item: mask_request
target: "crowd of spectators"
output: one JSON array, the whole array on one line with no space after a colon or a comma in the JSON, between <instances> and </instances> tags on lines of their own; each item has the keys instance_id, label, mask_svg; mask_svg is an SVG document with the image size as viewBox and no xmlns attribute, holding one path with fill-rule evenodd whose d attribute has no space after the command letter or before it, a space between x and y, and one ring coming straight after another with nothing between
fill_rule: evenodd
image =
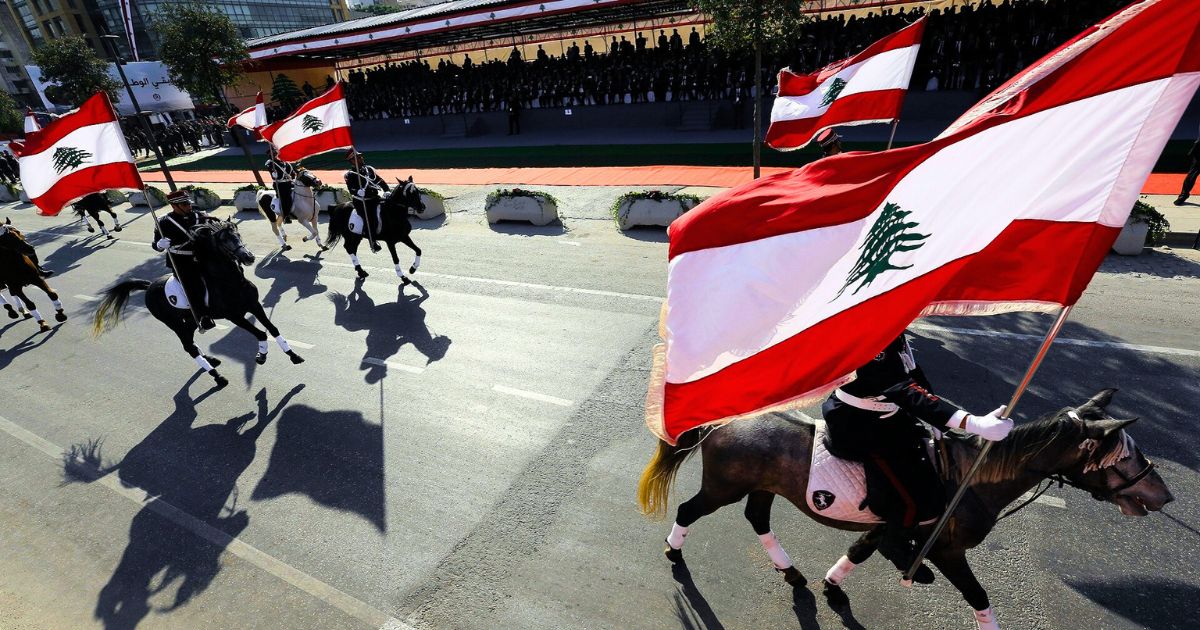
<instances>
[{"instance_id":1,"label":"crowd of spectators","mask_svg":"<svg viewBox=\"0 0 1200 630\"><path fill-rule=\"evenodd\" d=\"M348 97L352 115L357 119L390 118L464 112L510 111L518 109L651 102L706 100L732 101L735 107L753 99L753 57L749 54L731 55L706 45L697 29L640 31L634 36L613 36L604 50L594 50L590 43L564 42L559 55L553 55L540 44L533 59L525 60L518 49L512 49L507 59L473 59L469 53L460 62L416 60L349 72ZM1121 8L1128 0L986 0L979 4L932 10L911 87L918 90L962 90L986 92L1085 28ZM764 59L764 86L772 93L778 68L789 66L797 72L809 72L856 53L874 41L905 26L925 12L907 9L874 11L865 16L832 15L807 24L793 47Z\"/></svg>"},{"instance_id":2,"label":"crowd of spectators","mask_svg":"<svg viewBox=\"0 0 1200 630\"><path fill-rule=\"evenodd\" d=\"M154 139L162 150L166 159L197 152L210 148L226 147L225 134L225 121L215 116L208 116L189 120L178 121L170 125L156 124L151 127ZM122 119L122 128L128 145L135 158L149 157L152 153L151 142L141 125L134 118Z\"/></svg>"}]
</instances>

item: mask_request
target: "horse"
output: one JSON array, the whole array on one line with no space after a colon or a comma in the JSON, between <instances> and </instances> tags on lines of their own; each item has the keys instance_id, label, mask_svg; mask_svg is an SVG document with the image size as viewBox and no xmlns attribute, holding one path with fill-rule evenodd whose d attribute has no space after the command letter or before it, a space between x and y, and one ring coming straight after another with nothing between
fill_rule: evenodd
<instances>
[{"instance_id":1,"label":"horse","mask_svg":"<svg viewBox=\"0 0 1200 630\"><path fill-rule=\"evenodd\" d=\"M970 485L969 499L958 505L950 524L932 546L928 559L960 592L975 612L980 629L997 629L986 592L971 571L964 552L979 545L995 525L1004 508L1047 479L1089 492L1095 499L1115 504L1123 514L1142 517L1174 500L1167 486L1125 430L1135 419L1113 419L1105 410L1117 390L1106 388L1078 407L1066 408L1014 429L1006 439L995 444ZM806 583L770 530L770 509L776 495L784 497L812 519L825 526L850 531L867 531L828 574L823 587L831 605L840 606L850 602L840 585L846 575L875 551L883 526L830 520L809 508L806 498L815 426L779 412L732 423L719 428L701 428L684 433L675 447L661 440L637 487L641 512L652 517L665 516L671 485L682 463L698 449L703 455L702 487L696 495L678 507L675 526L685 530L700 518L748 496L745 513L777 570L793 586ZM949 435L942 440L948 454L947 486L956 486L984 444L980 438ZM683 564L682 545L677 549L668 544L665 554L672 563ZM926 523L922 532L928 536L932 527Z\"/></svg>"},{"instance_id":2,"label":"horse","mask_svg":"<svg viewBox=\"0 0 1200 630\"><path fill-rule=\"evenodd\" d=\"M6 218L5 223L0 226L0 300L4 305L9 317L14 320L19 317L34 318L43 333L51 328L34 303L24 294L24 286L35 286L42 290L51 300L56 313L54 318L58 323L68 320L58 294L48 284L39 271L33 246L28 243L22 233Z\"/></svg>"},{"instance_id":3,"label":"horse","mask_svg":"<svg viewBox=\"0 0 1200 630\"><path fill-rule=\"evenodd\" d=\"M425 209L419 190L410 175L407 181L397 180L397 185L379 202L378 213L383 219L377 239L385 242L391 255L396 272L405 287L411 283L400 264L395 245L399 241L414 251L415 258L407 273L416 274L421 262L421 250L410 238L412 226L409 216L410 212L419 212ZM352 203L345 203L331 207L327 243L327 247L333 247L344 238L343 245L350 258L359 277L364 279L369 275L362 267L357 254L358 247L363 239L365 217L359 216Z\"/></svg>"},{"instance_id":4,"label":"horse","mask_svg":"<svg viewBox=\"0 0 1200 630\"><path fill-rule=\"evenodd\" d=\"M99 216L102 211L111 215L114 225L113 231L118 232L122 231L122 227L115 212L105 198L105 205L101 209L79 201L73 207L74 212L80 219L89 233L95 233L96 229L92 227L88 217L95 221L106 240L115 238L107 229L103 221ZM102 195L105 193L98 193Z\"/></svg>"},{"instance_id":5,"label":"horse","mask_svg":"<svg viewBox=\"0 0 1200 630\"><path fill-rule=\"evenodd\" d=\"M235 224L227 220L201 225L193 229L195 255L206 281L210 310L214 318L222 318L250 332L258 342L258 351L255 360L260 365L265 363L269 346L268 332L295 365L305 360L294 352L267 315L260 301L257 287L245 277L243 266L254 263L255 257L245 246ZM94 316L93 333L96 337L113 329L121 320L131 292L146 290L145 304L150 313L175 333L186 351L203 371L212 376L218 389L229 383L216 369L221 362L215 357L201 353L194 341L197 323L190 309L176 306L174 296L167 297L168 276L154 281L132 279L120 282L106 290ZM245 318L248 312L266 328L266 333Z\"/></svg>"},{"instance_id":6,"label":"horse","mask_svg":"<svg viewBox=\"0 0 1200 630\"><path fill-rule=\"evenodd\" d=\"M320 241L318 221L319 208L316 199L316 191L323 183L309 170L300 168L294 181L292 195L292 212L298 222L310 233L301 240L307 243L310 239L315 240L321 252L329 248ZM260 190L256 196L256 202L261 214L268 220L281 246L281 251L288 251L293 248L288 244L283 215L275 212L274 206L281 201L276 199L276 193L272 190Z\"/></svg>"}]
</instances>

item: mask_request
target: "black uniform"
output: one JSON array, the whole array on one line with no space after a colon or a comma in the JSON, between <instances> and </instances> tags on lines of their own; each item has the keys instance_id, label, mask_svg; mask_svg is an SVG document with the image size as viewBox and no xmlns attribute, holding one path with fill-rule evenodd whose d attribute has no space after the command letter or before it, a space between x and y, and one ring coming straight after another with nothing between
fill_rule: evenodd
<instances>
[{"instance_id":1,"label":"black uniform","mask_svg":"<svg viewBox=\"0 0 1200 630\"><path fill-rule=\"evenodd\" d=\"M171 255L167 257L167 265L177 276L198 316L203 317L209 315L209 309L205 302L205 288L200 265L195 257L193 237L190 229L202 224L217 222L216 218L194 209L191 213L184 215L172 212L162 217L154 231L153 247L158 251L157 243L162 238L168 238L171 242L169 249Z\"/></svg>"},{"instance_id":2,"label":"black uniform","mask_svg":"<svg viewBox=\"0 0 1200 630\"><path fill-rule=\"evenodd\" d=\"M866 410L839 399L836 392L824 404L822 409L827 425L827 448L837 456L863 462L866 473L869 507L896 528L915 528L921 521L939 516L944 506L944 491L922 443L927 434L921 421L944 430L952 419L963 417L961 410L933 394L926 378L916 364L906 340L902 334L870 362L857 370L857 378L840 389L856 398L894 404L895 411Z\"/></svg>"},{"instance_id":3,"label":"black uniform","mask_svg":"<svg viewBox=\"0 0 1200 630\"><path fill-rule=\"evenodd\" d=\"M1188 155L1192 160L1190 169L1184 180L1183 187L1178 199L1180 204L1190 196L1198 178L1200 178L1200 140L1198 140L1189 151Z\"/></svg>"},{"instance_id":4,"label":"black uniform","mask_svg":"<svg viewBox=\"0 0 1200 630\"><path fill-rule=\"evenodd\" d=\"M266 163L266 168L273 181L273 185L279 204L282 216L290 219L292 215L294 181L297 175L295 167L291 163L274 158L269 158Z\"/></svg>"},{"instance_id":5,"label":"black uniform","mask_svg":"<svg viewBox=\"0 0 1200 630\"><path fill-rule=\"evenodd\" d=\"M369 225L369 234L363 234L370 237L372 249L379 248L375 241L378 237L382 219L379 215L379 206L382 199L382 193L387 192L389 187L385 180L379 176L375 169L368 165L364 165L359 168L347 170L344 175L344 180L351 195L354 207Z\"/></svg>"}]
</instances>

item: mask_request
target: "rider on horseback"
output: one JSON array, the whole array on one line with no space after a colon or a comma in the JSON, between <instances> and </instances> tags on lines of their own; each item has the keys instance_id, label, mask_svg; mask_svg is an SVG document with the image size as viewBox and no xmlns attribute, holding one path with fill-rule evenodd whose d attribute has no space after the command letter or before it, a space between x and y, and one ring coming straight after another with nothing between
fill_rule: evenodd
<instances>
[{"instance_id":1,"label":"rider on horseback","mask_svg":"<svg viewBox=\"0 0 1200 630\"><path fill-rule=\"evenodd\" d=\"M36 250L21 237L15 235L14 238L4 241L0 241L0 243L8 242L7 246L20 254L25 256L32 262L38 273L42 278L50 278L55 272L43 268L40 263ZM9 226L11 226L11 220L6 218L4 224L0 224L0 237L9 233ZM13 227L14 235L20 234Z\"/></svg>"},{"instance_id":2,"label":"rider on horseback","mask_svg":"<svg viewBox=\"0 0 1200 630\"><path fill-rule=\"evenodd\" d=\"M297 170L295 165L279 158L278 151L274 146L269 144L269 157L265 165L273 181L273 185L280 214L284 217L284 223L290 223L294 217L292 212L294 181L297 175Z\"/></svg>"},{"instance_id":3,"label":"rider on horseback","mask_svg":"<svg viewBox=\"0 0 1200 630\"><path fill-rule=\"evenodd\" d=\"M379 212L383 192L389 192L389 186L373 167L365 164L362 154L351 148L345 157L353 167L345 172L344 179L352 197L353 205L367 224L368 239L372 252L378 252L381 248L376 241L379 236L382 222Z\"/></svg>"},{"instance_id":4,"label":"rider on horseback","mask_svg":"<svg viewBox=\"0 0 1200 630\"><path fill-rule=\"evenodd\" d=\"M918 524L941 515L944 505L944 489L925 450L926 431L922 422L941 430L962 429L990 441L1002 440L1014 426L1012 420L999 417L1004 407L984 416L971 415L933 394L931 385L916 363L910 346L903 333L871 361L857 370L855 380L836 390L824 404L822 410L827 426L826 448L836 456L862 462L865 468L869 507L888 523L878 550L904 572L909 568L917 553Z\"/></svg>"},{"instance_id":5,"label":"rider on horseback","mask_svg":"<svg viewBox=\"0 0 1200 630\"><path fill-rule=\"evenodd\" d=\"M161 219L155 229L153 246L156 251L170 252L166 262L179 280L198 319L197 324L202 332L215 327L206 298L206 292L200 266L194 256L194 238L191 230L200 225L219 221L203 212L193 210L190 198L185 191L180 190L168 194L167 199L173 210Z\"/></svg>"}]
</instances>

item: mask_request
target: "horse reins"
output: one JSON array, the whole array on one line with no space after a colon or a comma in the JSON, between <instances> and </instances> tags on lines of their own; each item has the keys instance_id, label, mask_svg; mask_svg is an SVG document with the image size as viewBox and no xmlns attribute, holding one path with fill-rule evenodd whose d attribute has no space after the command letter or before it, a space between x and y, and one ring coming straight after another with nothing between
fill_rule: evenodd
<instances>
[{"instance_id":1,"label":"horse reins","mask_svg":"<svg viewBox=\"0 0 1200 630\"><path fill-rule=\"evenodd\" d=\"M1149 475L1157 466L1151 459L1146 458L1147 464L1135 474L1129 477L1113 466L1114 472L1124 481L1120 485L1102 491L1094 491L1083 487L1067 478L1060 473L1047 475L1044 487L1039 481L1037 489L1030 498L996 518L996 522L1005 519L1031 504L1044 494L1057 482L1059 488L1067 486L1086 491L1097 501L1107 501L1114 498L1122 492L1132 487Z\"/></svg>"}]
</instances>

